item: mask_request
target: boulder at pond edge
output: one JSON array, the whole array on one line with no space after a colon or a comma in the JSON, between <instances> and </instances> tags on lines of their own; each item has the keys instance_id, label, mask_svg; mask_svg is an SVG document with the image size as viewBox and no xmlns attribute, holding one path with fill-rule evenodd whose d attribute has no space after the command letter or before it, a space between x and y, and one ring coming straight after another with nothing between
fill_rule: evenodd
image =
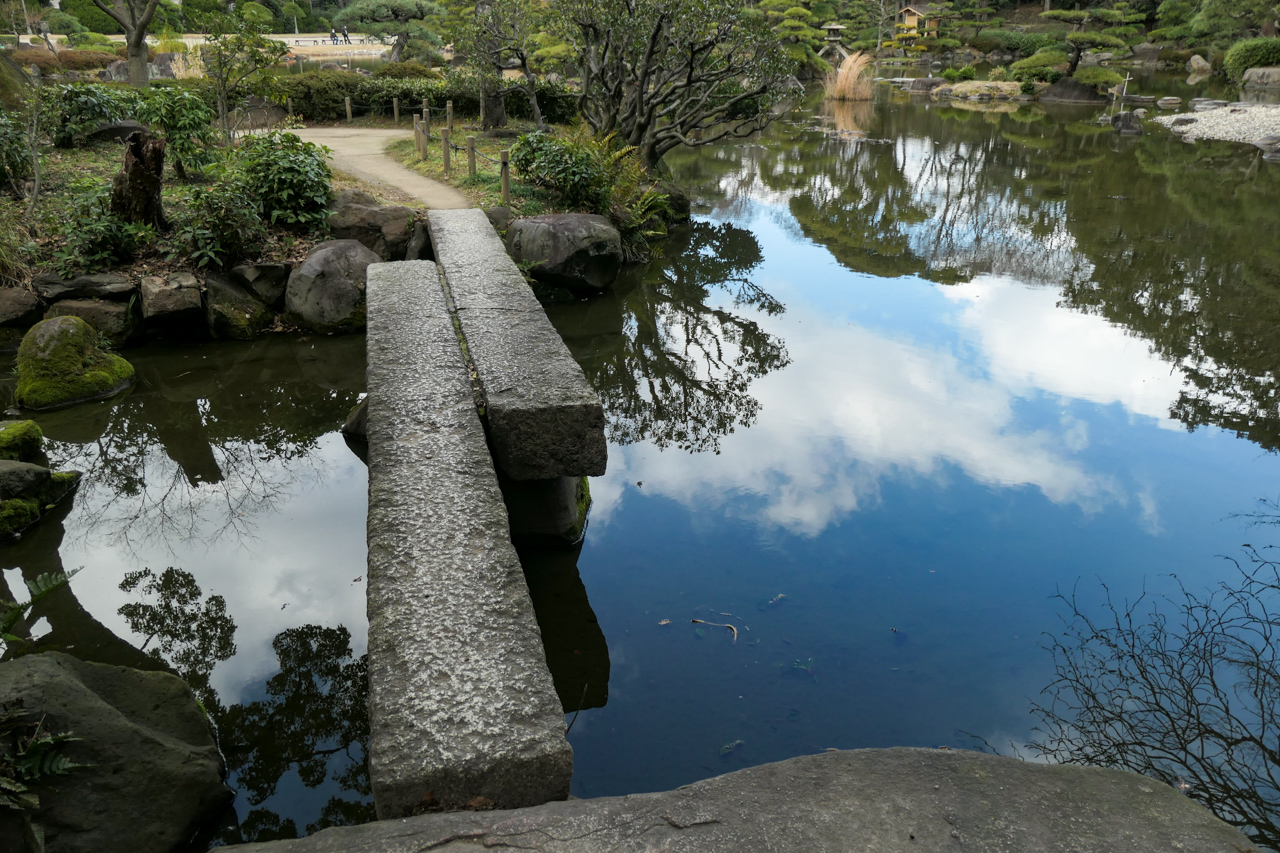
<instances>
[{"instance_id":1,"label":"boulder at pond edge","mask_svg":"<svg viewBox=\"0 0 1280 853\"><path fill-rule=\"evenodd\" d=\"M134 368L126 359L102 349L98 332L82 319L71 315L46 319L32 327L23 338L17 357L18 382L14 398L21 407L37 410L45 410L75 403L108 397L130 386L135 378Z\"/></svg>"},{"instance_id":2,"label":"boulder at pond edge","mask_svg":"<svg viewBox=\"0 0 1280 853\"><path fill-rule=\"evenodd\" d=\"M356 331L364 328L366 316L366 276L368 265L382 261L375 253L356 240L344 239L324 242L314 247L303 262L291 272L286 293L286 318L292 323L318 332L339 332Z\"/></svg>"},{"instance_id":3,"label":"boulder at pond edge","mask_svg":"<svg viewBox=\"0 0 1280 853\"><path fill-rule=\"evenodd\" d=\"M551 214L512 221L507 231L506 243L509 254L519 264L529 265L529 273L535 279L546 284L575 291L598 292L614 283L624 258L620 234L607 218L593 214Z\"/></svg>"},{"instance_id":4,"label":"boulder at pond edge","mask_svg":"<svg viewBox=\"0 0 1280 853\"><path fill-rule=\"evenodd\" d=\"M23 656L0 665L0 703L21 702L21 710L40 720L51 733L69 733L77 739L66 746L63 754L80 766L39 789L40 807L34 818L45 830L47 849L59 853L169 853L190 842L194 834L220 814L232 800L232 793L223 782L225 769L208 722L189 687L174 674L85 662L56 651ZM6 809L0 816L0 850L23 850L17 813Z\"/></svg>"},{"instance_id":5,"label":"boulder at pond edge","mask_svg":"<svg viewBox=\"0 0 1280 853\"><path fill-rule=\"evenodd\" d=\"M247 340L254 337L273 322L275 314L253 295L229 278L216 273L209 273L206 277L206 291L205 298L207 319L209 331L215 338Z\"/></svg>"},{"instance_id":6,"label":"boulder at pond edge","mask_svg":"<svg viewBox=\"0 0 1280 853\"><path fill-rule=\"evenodd\" d=\"M328 222L332 235L338 239L355 239L386 261L404 260L413 229L415 214L413 210L404 206L381 205L369 195L359 190L345 189L338 192L332 204Z\"/></svg>"}]
</instances>

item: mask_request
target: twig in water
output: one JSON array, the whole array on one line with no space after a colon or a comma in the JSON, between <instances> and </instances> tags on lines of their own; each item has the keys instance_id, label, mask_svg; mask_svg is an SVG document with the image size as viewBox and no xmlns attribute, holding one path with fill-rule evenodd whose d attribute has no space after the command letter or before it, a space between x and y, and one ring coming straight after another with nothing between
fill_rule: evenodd
<instances>
[{"instance_id":1,"label":"twig in water","mask_svg":"<svg viewBox=\"0 0 1280 853\"><path fill-rule=\"evenodd\" d=\"M584 687L582 695L579 702L579 707L575 711L574 715L569 725L566 730L566 736L572 728L581 711L589 685L589 683L584 683Z\"/></svg>"},{"instance_id":2,"label":"twig in water","mask_svg":"<svg viewBox=\"0 0 1280 853\"><path fill-rule=\"evenodd\" d=\"M735 626L730 624L712 623L704 620L696 619L692 619L690 623L700 624L704 624L716 627L723 627L729 629L733 635L733 643L736 644L738 637L738 631Z\"/></svg>"}]
</instances>

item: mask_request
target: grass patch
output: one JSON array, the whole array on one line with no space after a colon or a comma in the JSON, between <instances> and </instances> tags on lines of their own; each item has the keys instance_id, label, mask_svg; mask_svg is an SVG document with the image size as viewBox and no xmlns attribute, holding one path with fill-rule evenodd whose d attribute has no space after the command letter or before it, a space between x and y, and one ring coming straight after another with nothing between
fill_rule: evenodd
<instances>
[{"instance_id":1,"label":"grass patch","mask_svg":"<svg viewBox=\"0 0 1280 853\"><path fill-rule=\"evenodd\" d=\"M451 173L445 174L440 141L433 139L427 160L418 160L412 139L396 140L387 146L388 155L416 173L456 188L480 208L502 206L500 168L498 162L489 162L485 157L497 161L502 150L511 148L513 139L491 139L478 137L476 141L477 169L475 177L469 177L466 152L453 151ZM559 212L549 194L538 188L520 181L512 169L511 178L511 209L515 217L535 216L544 213ZM459 133L454 139L465 144L465 134Z\"/></svg>"}]
</instances>

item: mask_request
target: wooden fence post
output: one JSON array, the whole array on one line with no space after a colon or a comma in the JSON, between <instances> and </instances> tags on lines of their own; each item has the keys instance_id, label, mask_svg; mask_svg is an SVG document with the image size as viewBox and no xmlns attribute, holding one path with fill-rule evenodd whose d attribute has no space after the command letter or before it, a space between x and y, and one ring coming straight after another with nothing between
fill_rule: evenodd
<instances>
[{"instance_id":1,"label":"wooden fence post","mask_svg":"<svg viewBox=\"0 0 1280 853\"><path fill-rule=\"evenodd\" d=\"M450 173L451 168L450 133L449 128L441 130L442 144L443 168L446 175Z\"/></svg>"},{"instance_id":2,"label":"wooden fence post","mask_svg":"<svg viewBox=\"0 0 1280 853\"><path fill-rule=\"evenodd\" d=\"M425 159L424 154L424 142L422 134L420 119L416 116L413 116L413 136L415 152L419 160Z\"/></svg>"},{"instance_id":3,"label":"wooden fence post","mask_svg":"<svg viewBox=\"0 0 1280 853\"><path fill-rule=\"evenodd\" d=\"M429 142L430 134L430 116L429 105L427 99L423 99L422 108L422 119L424 136Z\"/></svg>"},{"instance_id":4,"label":"wooden fence post","mask_svg":"<svg viewBox=\"0 0 1280 853\"><path fill-rule=\"evenodd\" d=\"M469 178L475 178L476 174L476 159L475 136L466 136L467 143L466 146L467 150Z\"/></svg>"},{"instance_id":5,"label":"wooden fence post","mask_svg":"<svg viewBox=\"0 0 1280 853\"><path fill-rule=\"evenodd\" d=\"M352 108L351 101L350 97L344 97L346 117L349 124L352 120Z\"/></svg>"},{"instance_id":6,"label":"wooden fence post","mask_svg":"<svg viewBox=\"0 0 1280 853\"><path fill-rule=\"evenodd\" d=\"M510 183L509 150L504 149L500 154L501 188L502 201L504 206L509 206L510 202Z\"/></svg>"},{"instance_id":7,"label":"wooden fence post","mask_svg":"<svg viewBox=\"0 0 1280 853\"><path fill-rule=\"evenodd\" d=\"M484 131L485 111L485 99L482 92L479 102L479 119L480 129Z\"/></svg>"},{"instance_id":8,"label":"wooden fence post","mask_svg":"<svg viewBox=\"0 0 1280 853\"><path fill-rule=\"evenodd\" d=\"M398 124L400 115L399 98L393 98L393 119L394 123Z\"/></svg>"},{"instance_id":9,"label":"wooden fence post","mask_svg":"<svg viewBox=\"0 0 1280 853\"><path fill-rule=\"evenodd\" d=\"M446 126L449 132L452 133L454 128L453 119L453 103L451 99L446 102Z\"/></svg>"}]
</instances>

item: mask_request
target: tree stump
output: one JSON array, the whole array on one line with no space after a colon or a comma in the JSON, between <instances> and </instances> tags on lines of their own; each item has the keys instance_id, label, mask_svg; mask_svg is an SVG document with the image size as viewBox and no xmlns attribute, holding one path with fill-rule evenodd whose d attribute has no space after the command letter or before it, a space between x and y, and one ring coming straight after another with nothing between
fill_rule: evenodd
<instances>
[{"instance_id":1,"label":"tree stump","mask_svg":"<svg viewBox=\"0 0 1280 853\"><path fill-rule=\"evenodd\" d=\"M163 211L161 193L165 146L165 140L153 137L145 131L136 131L126 139L122 170L114 177L111 194L111 212L129 223L152 225L159 230L167 230L168 223Z\"/></svg>"}]
</instances>

